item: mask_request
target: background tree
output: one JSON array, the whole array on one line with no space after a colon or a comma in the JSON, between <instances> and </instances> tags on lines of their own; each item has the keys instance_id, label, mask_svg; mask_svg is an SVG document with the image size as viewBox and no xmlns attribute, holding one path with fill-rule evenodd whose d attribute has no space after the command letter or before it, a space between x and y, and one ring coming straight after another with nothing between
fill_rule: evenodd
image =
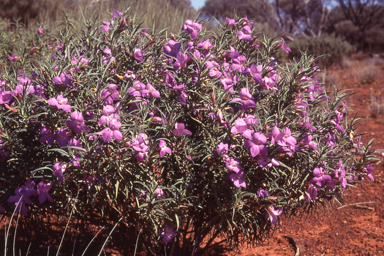
<instances>
[{"instance_id":1,"label":"background tree","mask_svg":"<svg viewBox=\"0 0 384 256\"><path fill-rule=\"evenodd\" d=\"M274 28L278 28L278 23L276 14L274 10L273 4L266 0L234 0L230 1L226 0L206 0L204 6L200 10L202 14L208 17L214 17L219 20L224 20L228 17L233 17L237 15L241 17L247 16L249 20L252 19L260 23L267 23Z\"/></svg>"},{"instance_id":2,"label":"background tree","mask_svg":"<svg viewBox=\"0 0 384 256\"><path fill-rule=\"evenodd\" d=\"M291 34L296 35L313 36L311 37L319 36L323 33L328 21L328 18L331 12L328 0L275 0L275 9L278 17L279 23L279 27L283 30Z\"/></svg>"},{"instance_id":3,"label":"background tree","mask_svg":"<svg viewBox=\"0 0 384 256\"><path fill-rule=\"evenodd\" d=\"M334 8L333 14L330 17L330 29L343 36L351 42L355 42L360 50L384 50L382 35L384 34L384 0L338 0L339 7Z\"/></svg>"}]
</instances>

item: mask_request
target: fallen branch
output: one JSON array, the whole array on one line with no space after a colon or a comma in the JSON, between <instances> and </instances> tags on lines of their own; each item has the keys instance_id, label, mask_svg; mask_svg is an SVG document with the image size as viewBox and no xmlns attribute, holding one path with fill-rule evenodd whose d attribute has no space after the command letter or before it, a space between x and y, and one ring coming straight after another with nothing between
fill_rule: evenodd
<instances>
[{"instance_id":1,"label":"fallen branch","mask_svg":"<svg viewBox=\"0 0 384 256\"><path fill-rule=\"evenodd\" d=\"M354 206L363 204L367 204L378 203L376 202L362 202L358 203L354 203L341 206L336 209L338 210L342 208L350 206Z\"/></svg>"}]
</instances>

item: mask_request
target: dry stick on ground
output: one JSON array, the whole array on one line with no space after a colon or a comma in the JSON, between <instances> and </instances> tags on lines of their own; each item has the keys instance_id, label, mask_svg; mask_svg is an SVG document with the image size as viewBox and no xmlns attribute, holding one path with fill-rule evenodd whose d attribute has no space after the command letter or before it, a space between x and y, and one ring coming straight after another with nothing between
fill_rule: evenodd
<instances>
[{"instance_id":1,"label":"dry stick on ground","mask_svg":"<svg viewBox=\"0 0 384 256\"><path fill-rule=\"evenodd\" d=\"M290 236L284 236L282 237L286 238L289 242L294 248L295 252L294 256L299 256L300 254L300 250L294 238Z\"/></svg>"},{"instance_id":2,"label":"dry stick on ground","mask_svg":"<svg viewBox=\"0 0 384 256\"><path fill-rule=\"evenodd\" d=\"M358 203L354 203L341 206L336 209L338 210L345 207L350 206L354 206L362 204L367 204L378 203L376 202L362 202Z\"/></svg>"},{"instance_id":3,"label":"dry stick on ground","mask_svg":"<svg viewBox=\"0 0 384 256\"><path fill-rule=\"evenodd\" d=\"M374 208L366 206L354 205L354 209L355 208L363 209L374 210Z\"/></svg>"}]
</instances>

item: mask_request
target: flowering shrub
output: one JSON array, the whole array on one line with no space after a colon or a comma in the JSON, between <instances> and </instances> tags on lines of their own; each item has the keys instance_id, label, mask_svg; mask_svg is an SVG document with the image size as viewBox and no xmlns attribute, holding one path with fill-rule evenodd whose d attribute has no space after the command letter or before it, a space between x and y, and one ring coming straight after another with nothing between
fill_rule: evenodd
<instances>
[{"instance_id":1,"label":"flowering shrub","mask_svg":"<svg viewBox=\"0 0 384 256\"><path fill-rule=\"evenodd\" d=\"M115 11L111 19L98 26L88 20L80 34L58 33L50 56L39 58L24 70L19 70L18 61L13 54L0 74L0 146L1 204L9 214L18 202L21 213L27 217L35 211L52 207L63 210L68 203L75 205L74 215L81 218L87 215L86 208L94 211L114 222L121 218L127 228L137 235L139 250L160 254L165 251L202 253L216 245L218 236L235 244L259 241L278 223L281 214L294 214L307 211L316 205L324 205L330 200L340 200L343 190L367 176L373 180L371 148L360 143L360 137L355 133L354 122L347 122L347 109L343 100L346 95L335 92L332 102L315 76L319 70L308 56L303 56L299 61L282 64L276 57L277 51L290 51L283 40L262 39L252 30L253 24L247 18L227 19L219 35L205 30L199 22L187 20L178 35L164 36L164 31L156 32L140 28L133 18L126 19L123 13Z\"/></svg>"}]
</instances>

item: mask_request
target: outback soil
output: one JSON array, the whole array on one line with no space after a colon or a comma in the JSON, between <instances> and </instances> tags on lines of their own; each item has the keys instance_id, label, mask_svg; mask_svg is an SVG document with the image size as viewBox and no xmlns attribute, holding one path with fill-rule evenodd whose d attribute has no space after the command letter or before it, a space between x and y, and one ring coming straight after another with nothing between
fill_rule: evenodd
<instances>
[{"instance_id":1,"label":"outback soil","mask_svg":"<svg viewBox=\"0 0 384 256\"><path fill-rule=\"evenodd\" d=\"M341 66L327 70L326 75L319 78L336 84L337 89L348 89L350 93L355 93L346 100L350 113L349 117L355 116L361 118L358 127L358 132L364 134L362 141L366 143L373 138L375 139L373 145L376 150L375 155L379 159L374 165L374 174L375 181L365 180L355 188L350 188L344 192L344 199L340 204L335 201L329 204L329 210L320 208L305 218L281 218L275 229L273 236L257 246L250 247L246 246L224 253L228 256L239 255L243 256L286 255L292 256L355 255L363 256L384 255L384 129L382 129L384 122L384 93L384 60L367 61L368 56L358 55L344 61ZM48 239L44 241L37 236L32 240L24 241L22 233L18 236L18 243L21 248L22 255L26 255L26 249L30 243L34 245L38 244L38 248L31 250L30 255L46 255L50 245L59 244L62 236L66 221L62 220L56 220L57 225L52 225L52 220L49 220L50 225L43 228L49 230ZM68 243L64 242L60 255L70 255L77 233L90 232L96 233L101 227L96 221L85 223L88 228L83 230L71 230L70 226L67 232ZM117 244L125 241L130 234L117 234L106 246L105 255L122 256L127 254L119 252ZM366 73L373 70L374 75L365 79L360 78ZM96 239L95 243L104 243L105 236L101 239ZM99 251L91 253L86 255L98 255ZM0 233L4 235L3 222ZM55 255L56 250L52 249L51 255ZM77 246L82 242L77 240ZM103 231L112 229L107 227ZM44 219L49 217L43 214ZM327 90L332 89L328 85ZM34 231L29 229L29 233ZM13 240L13 235L9 238Z\"/></svg>"}]
</instances>

